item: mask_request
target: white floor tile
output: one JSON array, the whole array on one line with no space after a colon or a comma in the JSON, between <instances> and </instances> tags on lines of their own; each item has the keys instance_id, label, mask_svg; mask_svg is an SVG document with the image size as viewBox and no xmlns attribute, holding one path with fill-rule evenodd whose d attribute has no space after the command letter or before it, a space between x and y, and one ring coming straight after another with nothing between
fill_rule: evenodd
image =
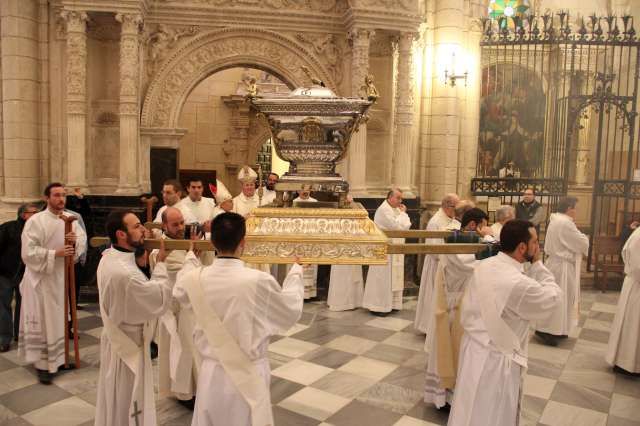
<instances>
[{"instance_id":1,"label":"white floor tile","mask_svg":"<svg viewBox=\"0 0 640 426\"><path fill-rule=\"evenodd\" d=\"M560 403L553 401L549 401L539 421L547 426L605 426L607 421L607 414L587 409Z\"/></svg>"},{"instance_id":2,"label":"white floor tile","mask_svg":"<svg viewBox=\"0 0 640 426\"><path fill-rule=\"evenodd\" d=\"M385 377L399 367L398 365L386 362L365 357L359 356L350 361L339 368L338 371L342 371L354 374L377 381Z\"/></svg>"},{"instance_id":3,"label":"white floor tile","mask_svg":"<svg viewBox=\"0 0 640 426\"><path fill-rule=\"evenodd\" d=\"M272 375L283 378L287 380L305 385L309 385L335 370L312 363L296 359L272 371Z\"/></svg>"},{"instance_id":4,"label":"white floor tile","mask_svg":"<svg viewBox=\"0 0 640 426\"><path fill-rule=\"evenodd\" d=\"M53 421L58 426L72 426L81 424L90 420L95 416L95 407L88 403L77 397L72 397L67 399L54 403L24 415L23 418L36 426L40 425L44 426L51 425Z\"/></svg>"},{"instance_id":5,"label":"white floor tile","mask_svg":"<svg viewBox=\"0 0 640 426\"><path fill-rule=\"evenodd\" d=\"M339 350L350 353L359 355L368 351L377 345L379 343L374 341L358 337L347 335L343 335L338 337L327 344L323 345L329 348Z\"/></svg>"},{"instance_id":6,"label":"white floor tile","mask_svg":"<svg viewBox=\"0 0 640 426\"><path fill-rule=\"evenodd\" d=\"M307 387L295 393L277 404L281 407L305 416L313 418L317 420L322 421L334 414L348 404L351 400L316 389Z\"/></svg>"},{"instance_id":7,"label":"white floor tile","mask_svg":"<svg viewBox=\"0 0 640 426\"><path fill-rule=\"evenodd\" d=\"M286 337L269 345L268 351L293 358L297 358L319 347L319 345L301 340L287 337Z\"/></svg>"}]
</instances>

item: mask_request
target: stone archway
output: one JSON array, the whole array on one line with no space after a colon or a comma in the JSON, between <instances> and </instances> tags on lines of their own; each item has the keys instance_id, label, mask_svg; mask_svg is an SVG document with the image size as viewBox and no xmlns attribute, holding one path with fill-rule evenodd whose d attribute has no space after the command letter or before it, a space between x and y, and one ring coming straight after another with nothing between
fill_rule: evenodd
<instances>
[{"instance_id":1,"label":"stone archway","mask_svg":"<svg viewBox=\"0 0 640 426\"><path fill-rule=\"evenodd\" d=\"M183 103L190 92L203 79L219 70L237 66L246 66L265 70L275 75L291 86L296 86L306 83L306 78L301 69L303 65L324 81L332 90L336 91L336 85L330 74L314 54L298 43L274 32L258 29L231 29L212 31L198 36L183 46L165 61L150 83L142 107L141 128L175 129Z\"/></svg>"}]
</instances>

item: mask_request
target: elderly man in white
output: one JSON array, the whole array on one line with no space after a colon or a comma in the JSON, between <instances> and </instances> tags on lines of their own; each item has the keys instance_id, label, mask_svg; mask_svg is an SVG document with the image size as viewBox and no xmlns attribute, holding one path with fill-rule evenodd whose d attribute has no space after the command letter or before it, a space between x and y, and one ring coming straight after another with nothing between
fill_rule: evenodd
<instances>
[{"instance_id":1,"label":"elderly man in white","mask_svg":"<svg viewBox=\"0 0 640 426\"><path fill-rule=\"evenodd\" d=\"M511 220L515 219L515 208L509 205L502 205L496 210L495 215L496 222L490 226L491 230L494 239L498 241L500 240L500 233L505 223Z\"/></svg>"},{"instance_id":2,"label":"elderly man in white","mask_svg":"<svg viewBox=\"0 0 640 426\"><path fill-rule=\"evenodd\" d=\"M369 269L363 299L363 307L378 315L383 316L392 310L400 310L402 306L402 298L404 286L404 255L389 255L387 265L372 265ZM387 198L375 212L374 221L381 230L408 230L411 226L411 221L406 212L406 207L402 202L402 192L398 189L393 189L387 194ZM393 239L401 242L405 239Z\"/></svg>"},{"instance_id":3,"label":"elderly man in white","mask_svg":"<svg viewBox=\"0 0 640 426\"><path fill-rule=\"evenodd\" d=\"M558 305L551 316L545 320L537 322L536 335L544 344L557 347L558 339L567 337L573 328L577 326L579 311L581 262L583 255L587 255L589 246L589 240L587 236L578 230L575 224L577 197L564 197L559 200L557 207L557 212L551 215L549 225L547 229L544 250L548 257L546 264L554 276L556 281L564 293L562 303Z\"/></svg>"},{"instance_id":4,"label":"elderly man in white","mask_svg":"<svg viewBox=\"0 0 640 426\"><path fill-rule=\"evenodd\" d=\"M414 328L422 333L426 333L429 327L429 323L431 314L432 296L435 276L438 264L438 255L426 255L424 261L421 277L418 300L414 322ZM453 193L445 195L442 200L440 208L429 221L426 228L427 231L441 231L446 230L459 229L459 224L455 218L455 207L460 201L458 195ZM425 243L434 244L444 243L443 239L427 239Z\"/></svg>"}]
</instances>

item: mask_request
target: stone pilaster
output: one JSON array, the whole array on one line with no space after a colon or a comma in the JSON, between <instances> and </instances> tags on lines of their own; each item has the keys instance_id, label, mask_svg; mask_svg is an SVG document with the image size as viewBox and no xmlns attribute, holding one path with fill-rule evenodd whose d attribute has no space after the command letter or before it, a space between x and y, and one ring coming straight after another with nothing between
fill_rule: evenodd
<instances>
[{"instance_id":1,"label":"stone pilaster","mask_svg":"<svg viewBox=\"0 0 640 426\"><path fill-rule=\"evenodd\" d=\"M461 108L458 93L464 90L464 84L459 81L456 87L446 85L444 79L444 67L452 68L452 52L462 50L465 27L464 22L464 0L439 0L435 2L434 12L433 53L431 101L431 113L429 117L428 148L427 196L429 201L439 202L446 193L457 192L457 173L459 157Z\"/></svg>"},{"instance_id":2,"label":"stone pilaster","mask_svg":"<svg viewBox=\"0 0 640 426\"><path fill-rule=\"evenodd\" d=\"M40 78L39 25L38 2L31 0L5 0L0 3L0 25L2 29L1 46L2 104L2 152L4 191L1 198L7 205L39 198L42 189L40 185L40 135L39 131L40 121ZM16 216L12 205L12 217Z\"/></svg>"},{"instance_id":3,"label":"stone pilaster","mask_svg":"<svg viewBox=\"0 0 640 426\"><path fill-rule=\"evenodd\" d=\"M394 138L393 151L393 183L404 192L404 197L413 198L417 195L413 182L415 157L414 134L413 130L414 120L414 89L415 85L413 67L413 42L415 37L415 33L402 33L398 38L397 44L398 48L396 83L396 94L394 124L396 129Z\"/></svg>"},{"instance_id":4,"label":"stone pilaster","mask_svg":"<svg viewBox=\"0 0 640 426\"><path fill-rule=\"evenodd\" d=\"M87 48L86 25L89 16L84 12L71 11L64 11L60 14L66 23L67 34L66 39L66 101L67 123L66 166L66 184L71 187L78 187L86 191L87 187L86 170L86 114Z\"/></svg>"},{"instance_id":5,"label":"stone pilaster","mask_svg":"<svg viewBox=\"0 0 640 426\"><path fill-rule=\"evenodd\" d=\"M460 127L461 131L458 158L458 164L457 193L462 197L469 197L471 180L475 175L478 156L478 141L480 122L481 80L482 75L480 42L482 37L482 28L478 21L474 20L468 27L466 42L467 63L469 67L463 71L469 72L465 88L464 83L460 82L463 87L460 93L464 94L464 103Z\"/></svg>"},{"instance_id":6,"label":"stone pilaster","mask_svg":"<svg viewBox=\"0 0 640 426\"><path fill-rule=\"evenodd\" d=\"M141 192L138 169L140 156L139 141L139 91L140 69L140 34L142 19L139 15L125 14L116 14L116 20L121 23L120 56L120 98L119 109L120 119L119 182L116 194L137 194Z\"/></svg>"},{"instance_id":7,"label":"stone pilaster","mask_svg":"<svg viewBox=\"0 0 640 426\"><path fill-rule=\"evenodd\" d=\"M353 29L348 35L352 51L351 79L351 96L360 96L361 89L364 84L364 80L369 72L369 52L370 42L374 34L374 30L364 29ZM361 196L366 190L366 155L367 133L366 125L362 124L357 133L353 134L349 147L348 162L348 178L352 195L357 196Z\"/></svg>"}]
</instances>

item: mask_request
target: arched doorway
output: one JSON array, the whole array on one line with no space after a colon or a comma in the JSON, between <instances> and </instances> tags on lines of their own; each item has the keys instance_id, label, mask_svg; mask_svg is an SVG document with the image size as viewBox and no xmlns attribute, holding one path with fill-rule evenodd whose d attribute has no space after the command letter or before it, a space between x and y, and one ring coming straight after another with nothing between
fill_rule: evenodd
<instances>
[{"instance_id":1,"label":"arched doorway","mask_svg":"<svg viewBox=\"0 0 640 426\"><path fill-rule=\"evenodd\" d=\"M233 67L216 72L199 83L188 95L182 107L178 120L178 125L185 133L178 143L177 160L178 170L204 170L215 171L216 176L234 193L240 190L236 180L236 174L243 165L261 164L265 173L272 170L272 162L279 165L280 161L269 143L270 133L262 121L257 118L245 99L247 81L252 78L256 79L260 93L265 95L289 93L290 88L277 77L265 71L247 67ZM155 189L159 184L152 170L152 185ZM152 158L158 158L153 153L161 148L152 148Z\"/></svg>"},{"instance_id":2,"label":"arched doorway","mask_svg":"<svg viewBox=\"0 0 640 426\"><path fill-rule=\"evenodd\" d=\"M150 148L179 149L182 138L189 138L189 131L179 120L191 93L210 76L240 68L250 68L261 73L266 73L291 88L307 83L301 67L305 66L322 79L333 91L337 89L332 76L313 53L297 42L273 32L257 29L224 29L201 34L183 45L160 65L147 88L141 114L141 143L140 164L143 182L150 182ZM215 170L219 176L224 176L231 185L230 177L234 175L234 169L249 162L255 163L255 155L259 147L256 141L264 142L268 136L268 131L257 126L242 130L248 116L248 106L240 104L241 95L236 95L232 92L228 94L227 107L236 104L240 111L235 118L226 117L238 132L248 132L248 147L226 142L226 153L221 146L217 155L229 156L224 171ZM207 133L206 126L202 126L201 133ZM202 163L201 168L207 168L211 165ZM182 166L182 159L176 162ZM196 122L196 137L198 131Z\"/></svg>"}]
</instances>

